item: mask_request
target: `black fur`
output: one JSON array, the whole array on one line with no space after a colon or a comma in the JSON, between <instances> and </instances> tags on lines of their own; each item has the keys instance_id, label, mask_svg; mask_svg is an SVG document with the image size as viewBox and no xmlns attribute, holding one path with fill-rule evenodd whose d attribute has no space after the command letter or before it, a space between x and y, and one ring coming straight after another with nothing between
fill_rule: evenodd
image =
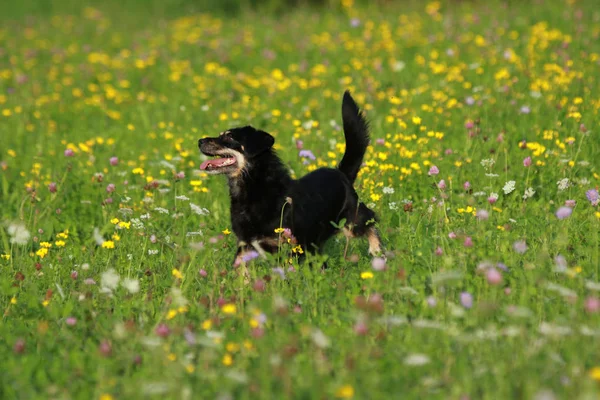
<instances>
[{"instance_id":1,"label":"black fur","mask_svg":"<svg viewBox=\"0 0 600 400\"><path fill-rule=\"evenodd\" d=\"M254 249L267 252L277 252L275 229L279 227L282 209L285 205L282 227L291 229L293 235L304 251L319 252L325 242L339 230L330 222L338 223L345 218L346 235L355 236L368 235L371 254L379 252L379 237L372 223L376 217L375 213L359 200L353 186L369 142L368 125L348 91L343 98L342 110L343 124L346 143L346 151L337 169L329 168L320 168L296 180L292 179L286 167L272 148L274 138L267 133L248 126L229 130L214 138L204 138L199 141L200 150L207 155L223 155L231 161L236 156L236 164L222 167L205 167L209 172L228 174L230 192L232 228L240 243L235 259L246 251Z\"/></svg>"}]
</instances>

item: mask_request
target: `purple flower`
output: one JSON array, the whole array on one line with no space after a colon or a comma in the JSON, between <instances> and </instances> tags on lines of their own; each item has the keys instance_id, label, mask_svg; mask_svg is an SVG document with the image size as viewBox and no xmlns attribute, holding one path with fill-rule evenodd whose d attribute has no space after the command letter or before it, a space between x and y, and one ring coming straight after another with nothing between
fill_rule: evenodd
<instances>
[{"instance_id":1,"label":"purple flower","mask_svg":"<svg viewBox=\"0 0 600 400\"><path fill-rule=\"evenodd\" d=\"M467 105L471 106L472 105L476 102L475 101L473 97L472 96L468 96L465 101Z\"/></svg>"},{"instance_id":2,"label":"purple flower","mask_svg":"<svg viewBox=\"0 0 600 400\"><path fill-rule=\"evenodd\" d=\"M497 285L501 283L502 281L502 275L498 270L494 268L490 268L486 273L486 278L489 284L493 285Z\"/></svg>"},{"instance_id":3,"label":"purple flower","mask_svg":"<svg viewBox=\"0 0 600 400\"><path fill-rule=\"evenodd\" d=\"M185 172L181 171L175 174L175 178L180 180L185 178Z\"/></svg>"},{"instance_id":4,"label":"purple flower","mask_svg":"<svg viewBox=\"0 0 600 400\"><path fill-rule=\"evenodd\" d=\"M242 261L243 262L245 263L249 261L258 257L259 255L260 254L256 251L252 250L252 251L246 253L241 257Z\"/></svg>"},{"instance_id":5,"label":"purple flower","mask_svg":"<svg viewBox=\"0 0 600 400\"><path fill-rule=\"evenodd\" d=\"M523 114L529 114L531 110L530 109L528 106L523 106L520 108L520 112Z\"/></svg>"},{"instance_id":6,"label":"purple flower","mask_svg":"<svg viewBox=\"0 0 600 400\"><path fill-rule=\"evenodd\" d=\"M454 232L450 232L448 235L449 238L451 239L455 239L457 236L458 235Z\"/></svg>"},{"instance_id":7,"label":"purple flower","mask_svg":"<svg viewBox=\"0 0 600 400\"><path fill-rule=\"evenodd\" d=\"M56 193L57 189L57 184L55 182L51 182L48 186L48 190L52 193Z\"/></svg>"},{"instance_id":8,"label":"purple flower","mask_svg":"<svg viewBox=\"0 0 600 400\"><path fill-rule=\"evenodd\" d=\"M285 280L285 272L282 267L277 267L272 269L272 272L280 276L281 279Z\"/></svg>"},{"instance_id":9,"label":"purple flower","mask_svg":"<svg viewBox=\"0 0 600 400\"><path fill-rule=\"evenodd\" d=\"M445 180L444 181L443 179L439 181L438 185L437 185L440 190L444 190L446 189L446 185Z\"/></svg>"},{"instance_id":10,"label":"purple flower","mask_svg":"<svg viewBox=\"0 0 600 400\"><path fill-rule=\"evenodd\" d=\"M165 337L169 336L171 332L170 328L166 325L166 324L162 323L158 325L155 330L156 335L164 338Z\"/></svg>"},{"instance_id":11,"label":"purple flower","mask_svg":"<svg viewBox=\"0 0 600 400\"><path fill-rule=\"evenodd\" d=\"M469 190L471 187L471 185L469 181L466 181L463 185L464 190Z\"/></svg>"},{"instance_id":12,"label":"purple flower","mask_svg":"<svg viewBox=\"0 0 600 400\"><path fill-rule=\"evenodd\" d=\"M203 269L200 269L199 271L199 275L203 277L206 277L207 275L207 271Z\"/></svg>"},{"instance_id":13,"label":"purple flower","mask_svg":"<svg viewBox=\"0 0 600 400\"><path fill-rule=\"evenodd\" d=\"M437 166L433 165L430 169L428 173L430 176L434 176L439 174L439 170Z\"/></svg>"},{"instance_id":14,"label":"purple flower","mask_svg":"<svg viewBox=\"0 0 600 400\"><path fill-rule=\"evenodd\" d=\"M473 298L471 294L467 292L462 292L460 295L460 301L463 307L464 307L468 309L472 308L473 304Z\"/></svg>"},{"instance_id":15,"label":"purple flower","mask_svg":"<svg viewBox=\"0 0 600 400\"><path fill-rule=\"evenodd\" d=\"M443 250L439 245L435 250L435 255L438 256L439 256L443 255Z\"/></svg>"},{"instance_id":16,"label":"purple flower","mask_svg":"<svg viewBox=\"0 0 600 400\"><path fill-rule=\"evenodd\" d=\"M303 158L308 158L312 160L316 160L316 158L312 152L313 151L307 150L302 150L299 152L299 156Z\"/></svg>"},{"instance_id":17,"label":"purple flower","mask_svg":"<svg viewBox=\"0 0 600 400\"><path fill-rule=\"evenodd\" d=\"M116 157L111 157L109 161L111 166L115 166L118 165L119 159Z\"/></svg>"},{"instance_id":18,"label":"purple flower","mask_svg":"<svg viewBox=\"0 0 600 400\"><path fill-rule=\"evenodd\" d=\"M532 162L532 160L530 156L526 157L523 161L523 165L526 167L527 167L531 166Z\"/></svg>"},{"instance_id":19,"label":"purple flower","mask_svg":"<svg viewBox=\"0 0 600 400\"><path fill-rule=\"evenodd\" d=\"M586 192L586 197L590 202L593 206L597 206L600 202L600 197L599 192L595 189L591 189L587 191Z\"/></svg>"},{"instance_id":20,"label":"purple flower","mask_svg":"<svg viewBox=\"0 0 600 400\"><path fill-rule=\"evenodd\" d=\"M565 206L570 207L572 208L576 206L576 201L571 199L565 201Z\"/></svg>"},{"instance_id":21,"label":"purple flower","mask_svg":"<svg viewBox=\"0 0 600 400\"><path fill-rule=\"evenodd\" d=\"M428 296L426 300L429 307L435 307L437 304L437 300L432 296Z\"/></svg>"},{"instance_id":22,"label":"purple flower","mask_svg":"<svg viewBox=\"0 0 600 400\"><path fill-rule=\"evenodd\" d=\"M67 325L72 326L73 326L77 323L77 319L73 317L67 317L65 321Z\"/></svg>"},{"instance_id":23,"label":"purple flower","mask_svg":"<svg viewBox=\"0 0 600 400\"><path fill-rule=\"evenodd\" d=\"M474 122L472 121L467 121L465 124L465 128L468 129L472 129L474 126Z\"/></svg>"},{"instance_id":24,"label":"purple flower","mask_svg":"<svg viewBox=\"0 0 600 400\"><path fill-rule=\"evenodd\" d=\"M515 242L514 241L513 247L514 251L518 253L519 254L523 254L527 251L528 247L525 241L526 240L520 240Z\"/></svg>"},{"instance_id":25,"label":"purple flower","mask_svg":"<svg viewBox=\"0 0 600 400\"><path fill-rule=\"evenodd\" d=\"M562 206L557 210L555 214L557 218L561 220L564 219L569 218L572 213L572 208L564 206Z\"/></svg>"},{"instance_id":26,"label":"purple flower","mask_svg":"<svg viewBox=\"0 0 600 400\"><path fill-rule=\"evenodd\" d=\"M361 21L359 20L361 19L356 18L352 18L350 22L351 26L356 28L356 27L360 26Z\"/></svg>"},{"instance_id":27,"label":"purple flower","mask_svg":"<svg viewBox=\"0 0 600 400\"><path fill-rule=\"evenodd\" d=\"M109 194L110 193L114 192L116 188L114 184L110 183L112 184L107 185L106 190Z\"/></svg>"},{"instance_id":28,"label":"purple flower","mask_svg":"<svg viewBox=\"0 0 600 400\"><path fill-rule=\"evenodd\" d=\"M504 263L500 262L498 262L497 265L498 268L505 272L508 272L508 268Z\"/></svg>"},{"instance_id":29,"label":"purple flower","mask_svg":"<svg viewBox=\"0 0 600 400\"><path fill-rule=\"evenodd\" d=\"M71 149L69 148L64 151L64 156L66 157L70 157L74 156L74 151Z\"/></svg>"},{"instance_id":30,"label":"purple flower","mask_svg":"<svg viewBox=\"0 0 600 400\"><path fill-rule=\"evenodd\" d=\"M385 143L385 139L381 138L377 138L379 139L376 139L376 144L380 145L384 145Z\"/></svg>"},{"instance_id":31,"label":"purple flower","mask_svg":"<svg viewBox=\"0 0 600 400\"><path fill-rule=\"evenodd\" d=\"M481 210L477 210L476 215L477 219L480 220L487 220L489 217L489 212L483 209L479 209Z\"/></svg>"},{"instance_id":32,"label":"purple flower","mask_svg":"<svg viewBox=\"0 0 600 400\"><path fill-rule=\"evenodd\" d=\"M467 236L464 241L464 247L471 247L473 246L473 242L471 237L469 236Z\"/></svg>"},{"instance_id":33,"label":"purple flower","mask_svg":"<svg viewBox=\"0 0 600 400\"><path fill-rule=\"evenodd\" d=\"M372 261L372 268L376 271L381 271L385 270L386 266L386 262L384 258L380 257L374 257Z\"/></svg>"}]
</instances>

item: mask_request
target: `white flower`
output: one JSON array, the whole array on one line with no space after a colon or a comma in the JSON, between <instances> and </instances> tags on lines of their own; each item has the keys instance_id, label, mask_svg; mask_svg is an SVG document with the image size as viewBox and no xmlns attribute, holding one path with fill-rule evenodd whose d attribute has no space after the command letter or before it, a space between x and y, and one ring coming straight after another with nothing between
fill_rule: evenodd
<instances>
[{"instance_id":1,"label":"white flower","mask_svg":"<svg viewBox=\"0 0 600 400\"><path fill-rule=\"evenodd\" d=\"M168 216L169 212L167 209L161 207L155 207L154 210L162 214L167 214Z\"/></svg>"},{"instance_id":2,"label":"white flower","mask_svg":"<svg viewBox=\"0 0 600 400\"><path fill-rule=\"evenodd\" d=\"M480 162L483 167L487 169L487 168L491 168L495 163L495 160L493 159L484 159Z\"/></svg>"},{"instance_id":3,"label":"white flower","mask_svg":"<svg viewBox=\"0 0 600 400\"><path fill-rule=\"evenodd\" d=\"M144 224L141 220L136 218L132 218L130 221L134 228L135 229L140 230L144 228Z\"/></svg>"},{"instance_id":4,"label":"white flower","mask_svg":"<svg viewBox=\"0 0 600 400\"><path fill-rule=\"evenodd\" d=\"M423 354L411 354L404 359L404 364L410 366L420 366L428 364L430 362L430 358L427 355Z\"/></svg>"},{"instance_id":5,"label":"white flower","mask_svg":"<svg viewBox=\"0 0 600 400\"><path fill-rule=\"evenodd\" d=\"M529 187L530 188L527 188L523 196L523 200L524 198L525 200L532 197L536 192L535 191L533 188Z\"/></svg>"},{"instance_id":6,"label":"white flower","mask_svg":"<svg viewBox=\"0 0 600 400\"><path fill-rule=\"evenodd\" d=\"M101 278L101 292L106 293L110 293L117 288L119 283L120 277L113 268L112 268L102 273Z\"/></svg>"},{"instance_id":7,"label":"white flower","mask_svg":"<svg viewBox=\"0 0 600 400\"><path fill-rule=\"evenodd\" d=\"M390 202L389 205L389 209L393 211L397 211L398 209L397 203L395 202Z\"/></svg>"},{"instance_id":8,"label":"white flower","mask_svg":"<svg viewBox=\"0 0 600 400\"><path fill-rule=\"evenodd\" d=\"M187 201L189 201L189 198L188 197L184 195L179 195L181 196L176 196L176 200Z\"/></svg>"},{"instance_id":9,"label":"white flower","mask_svg":"<svg viewBox=\"0 0 600 400\"><path fill-rule=\"evenodd\" d=\"M140 219L150 219L150 214L148 213L144 214L143 213L140 217Z\"/></svg>"},{"instance_id":10,"label":"white flower","mask_svg":"<svg viewBox=\"0 0 600 400\"><path fill-rule=\"evenodd\" d=\"M567 189L570 186L570 182L568 178L564 178L557 182L558 188L559 191L563 191Z\"/></svg>"},{"instance_id":11,"label":"white flower","mask_svg":"<svg viewBox=\"0 0 600 400\"><path fill-rule=\"evenodd\" d=\"M134 294L139 292L140 288L139 282L137 279L133 279L125 278L121 283L121 284L129 293Z\"/></svg>"},{"instance_id":12,"label":"white flower","mask_svg":"<svg viewBox=\"0 0 600 400\"><path fill-rule=\"evenodd\" d=\"M8 228L8 232L11 237L10 242L11 244L24 245L28 242L31 236L30 233L22 222L18 222L10 224Z\"/></svg>"},{"instance_id":13,"label":"white flower","mask_svg":"<svg viewBox=\"0 0 600 400\"><path fill-rule=\"evenodd\" d=\"M317 347L322 348L326 348L330 346L330 342L329 338L319 329L317 328L315 329L314 329L311 336L314 343Z\"/></svg>"},{"instance_id":14,"label":"white flower","mask_svg":"<svg viewBox=\"0 0 600 400\"><path fill-rule=\"evenodd\" d=\"M386 194L393 194L395 192L394 189L395 188L389 187L384 187L383 189L383 193Z\"/></svg>"},{"instance_id":15,"label":"white flower","mask_svg":"<svg viewBox=\"0 0 600 400\"><path fill-rule=\"evenodd\" d=\"M484 191L480 191L473 193L474 198L475 197L479 197L487 195L486 194L486 192Z\"/></svg>"},{"instance_id":16,"label":"white flower","mask_svg":"<svg viewBox=\"0 0 600 400\"><path fill-rule=\"evenodd\" d=\"M507 182L506 182L503 188L503 190L505 194L509 194L515 190L516 181L509 181Z\"/></svg>"},{"instance_id":17,"label":"white flower","mask_svg":"<svg viewBox=\"0 0 600 400\"><path fill-rule=\"evenodd\" d=\"M95 226L93 233L93 237L98 246L101 246L105 241L104 237L100 234L99 229L96 227Z\"/></svg>"},{"instance_id":18,"label":"white flower","mask_svg":"<svg viewBox=\"0 0 600 400\"><path fill-rule=\"evenodd\" d=\"M156 249L149 249L148 252L149 255L154 255L158 254L159 251Z\"/></svg>"},{"instance_id":19,"label":"white flower","mask_svg":"<svg viewBox=\"0 0 600 400\"><path fill-rule=\"evenodd\" d=\"M392 69L396 72L398 72L402 71L405 67L406 66L405 62L401 61L397 61L393 64Z\"/></svg>"},{"instance_id":20,"label":"white flower","mask_svg":"<svg viewBox=\"0 0 600 400\"><path fill-rule=\"evenodd\" d=\"M209 213L209 212L206 208L202 208L199 206L192 203L190 203L191 210L196 214L199 215L208 215Z\"/></svg>"},{"instance_id":21,"label":"white flower","mask_svg":"<svg viewBox=\"0 0 600 400\"><path fill-rule=\"evenodd\" d=\"M497 200L499 197L500 196L496 193L492 192L491 194L490 192L489 199Z\"/></svg>"},{"instance_id":22,"label":"white flower","mask_svg":"<svg viewBox=\"0 0 600 400\"><path fill-rule=\"evenodd\" d=\"M181 291L181 289L174 287L171 290L171 295L173 304L178 307L182 307L187 305L188 304L188 300L184 297Z\"/></svg>"}]
</instances>

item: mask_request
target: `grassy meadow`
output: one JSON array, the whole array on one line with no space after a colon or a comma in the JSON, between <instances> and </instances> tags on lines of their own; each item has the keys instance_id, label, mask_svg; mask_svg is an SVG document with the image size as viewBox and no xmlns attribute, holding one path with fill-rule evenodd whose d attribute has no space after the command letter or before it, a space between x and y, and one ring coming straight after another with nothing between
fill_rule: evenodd
<instances>
[{"instance_id":1,"label":"grassy meadow","mask_svg":"<svg viewBox=\"0 0 600 400\"><path fill-rule=\"evenodd\" d=\"M322 9L304 6L282 13L249 10L235 15L186 7L166 10L130 2L50 8L4 3L0 19L0 398L5 399L392 399L596 399L600 394L600 113L600 12L595 1L509 1L394 2L367 5L345 0ZM322 271L297 264L297 249L285 243L277 256L247 262L248 279L232 263L237 241L231 231L226 178L201 173L197 139L248 123L274 134L278 152L296 176L339 162L345 148L341 124L341 95L349 88L371 122L372 142L355 187L363 200L377 211L387 258L370 259L365 240L332 239L325 253L329 269Z\"/></svg>"}]
</instances>

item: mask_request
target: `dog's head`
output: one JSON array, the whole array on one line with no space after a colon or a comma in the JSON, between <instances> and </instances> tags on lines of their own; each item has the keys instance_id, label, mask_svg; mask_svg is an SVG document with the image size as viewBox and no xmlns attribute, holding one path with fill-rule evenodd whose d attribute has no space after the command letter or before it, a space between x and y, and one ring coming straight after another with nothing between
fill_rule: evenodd
<instances>
[{"instance_id":1,"label":"dog's head","mask_svg":"<svg viewBox=\"0 0 600 400\"><path fill-rule=\"evenodd\" d=\"M244 127L236 128L220 133L218 137L209 137L200 139L198 143L200 151L207 156L215 156L218 157L204 161L199 168L209 174L226 174L230 176L237 176L247 167L251 160L268 150L273 146L275 139L268 133L249 126Z\"/></svg>"}]
</instances>

